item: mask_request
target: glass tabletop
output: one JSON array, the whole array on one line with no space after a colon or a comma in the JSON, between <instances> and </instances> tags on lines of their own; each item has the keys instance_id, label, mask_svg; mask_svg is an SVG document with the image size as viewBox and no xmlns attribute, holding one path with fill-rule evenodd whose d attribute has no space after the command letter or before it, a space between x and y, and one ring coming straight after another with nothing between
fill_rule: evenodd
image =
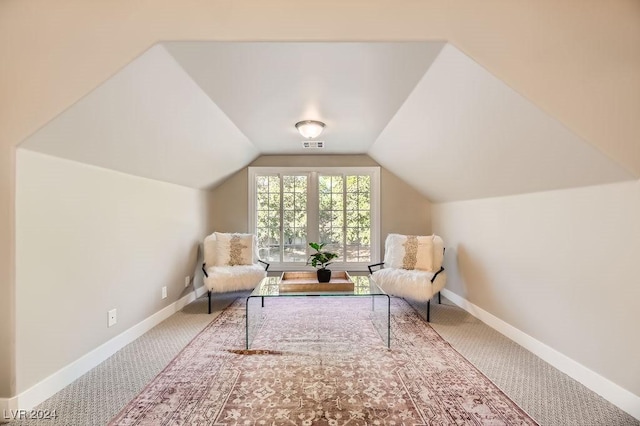
<instances>
[{"instance_id":1,"label":"glass tabletop","mask_svg":"<svg viewBox=\"0 0 640 426\"><path fill-rule=\"evenodd\" d=\"M291 291L281 292L279 287L281 276L265 277L258 286L254 290L249 297L283 297L311 295L334 296L363 296L386 295L386 293L377 286L373 280L369 279L369 276L352 276L350 277L354 284L354 291L315 291L293 292Z\"/></svg>"}]
</instances>

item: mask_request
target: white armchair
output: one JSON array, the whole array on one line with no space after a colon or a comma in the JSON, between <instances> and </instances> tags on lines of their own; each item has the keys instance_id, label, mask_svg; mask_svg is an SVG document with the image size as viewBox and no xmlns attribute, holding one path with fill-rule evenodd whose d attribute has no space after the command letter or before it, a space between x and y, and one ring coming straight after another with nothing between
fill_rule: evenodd
<instances>
[{"instance_id":1,"label":"white armchair","mask_svg":"<svg viewBox=\"0 0 640 426\"><path fill-rule=\"evenodd\" d=\"M254 289L265 276L270 264L258 259L256 237L252 234L228 233L215 232L204 239L203 247L204 261L202 268L204 275L204 284L208 291L209 315L211 311L211 301L212 293L219 293Z\"/></svg>"},{"instance_id":2,"label":"white armchair","mask_svg":"<svg viewBox=\"0 0 640 426\"><path fill-rule=\"evenodd\" d=\"M445 286L447 277L443 267L444 245L442 238L436 235L428 236L410 236L390 233L385 241L385 253L384 262L368 266L373 281L389 295L396 296L421 302L427 302L426 319L430 322L430 300L438 293L438 302L441 303L440 292ZM382 268L374 271L375 266Z\"/></svg>"}]
</instances>

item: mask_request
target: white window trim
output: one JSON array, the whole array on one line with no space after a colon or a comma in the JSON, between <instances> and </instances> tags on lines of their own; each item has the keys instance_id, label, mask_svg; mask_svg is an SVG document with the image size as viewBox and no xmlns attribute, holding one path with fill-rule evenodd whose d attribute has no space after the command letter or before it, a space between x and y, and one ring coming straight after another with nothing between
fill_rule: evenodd
<instances>
[{"instance_id":1,"label":"white window trim","mask_svg":"<svg viewBox=\"0 0 640 426\"><path fill-rule=\"evenodd\" d=\"M380 263L380 167L371 167L248 167L248 229L250 233L256 234L256 205L255 188L256 175L281 173L288 174L302 173L317 174L343 173L348 174L371 174L371 197L370 201L371 207L371 261L366 263L360 262L333 262L330 268L334 270L366 271L368 264ZM314 269L310 266L303 266L299 263L286 262L272 264L273 270L284 271ZM317 200L308 200L310 205L308 214L317 216ZM315 230L308 233L312 236ZM311 179L312 184L317 179Z\"/></svg>"}]
</instances>

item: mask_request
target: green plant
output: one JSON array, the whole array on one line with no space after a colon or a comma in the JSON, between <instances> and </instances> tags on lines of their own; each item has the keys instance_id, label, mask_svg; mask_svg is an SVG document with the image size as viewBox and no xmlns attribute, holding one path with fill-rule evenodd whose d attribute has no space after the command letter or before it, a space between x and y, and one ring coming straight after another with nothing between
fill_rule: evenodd
<instances>
[{"instance_id":1,"label":"green plant","mask_svg":"<svg viewBox=\"0 0 640 426\"><path fill-rule=\"evenodd\" d=\"M315 268L324 269L332 263L331 260L338 257L338 254L328 251L323 251L322 249L325 245L325 243L317 244L319 243L311 242L308 245L316 251L316 253L311 254L308 259L306 265L311 264Z\"/></svg>"}]
</instances>

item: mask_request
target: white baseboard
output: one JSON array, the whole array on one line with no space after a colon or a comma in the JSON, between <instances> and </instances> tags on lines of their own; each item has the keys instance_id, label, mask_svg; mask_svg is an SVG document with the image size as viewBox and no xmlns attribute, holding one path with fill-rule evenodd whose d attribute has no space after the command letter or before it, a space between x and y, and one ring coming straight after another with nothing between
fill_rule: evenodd
<instances>
[{"instance_id":1,"label":"white baseboard","mask_svg":"<svg viewBox=\"0 0 640 426\"><path fill-rule=\"evenodd\" d=\"M507 323L497 317L449 290L443 288L442 295L475 317L536 355L556 368L576 380L640 421L640 397L623 388L572 359L534 338Z\"/></svg>"},{"instance_id":2,"label":"white baseboard","mask_svg":"<svg viewBox=\"0 0 640 426\"><path fill-rule=\"evenodd\" d=\"M207 293L207 289L204 285L200 287L195 289L196 294L195 298L198 298Z\"/></svg>"},{"instance_id":3,"label":"white baseboard","mask_svg":"<svg viewBox=\"0 0 640 426\"><path fill-rule=\"evenodd\" d=\"M70 364L64 367L20 394L12 398L0 398L0 413L5 413L15 409L29 410L44 401L87 372L98 365L119 350L139 337L206 292L205 287L200 287L123 332Z\"/></svg>"}]
</instances>

